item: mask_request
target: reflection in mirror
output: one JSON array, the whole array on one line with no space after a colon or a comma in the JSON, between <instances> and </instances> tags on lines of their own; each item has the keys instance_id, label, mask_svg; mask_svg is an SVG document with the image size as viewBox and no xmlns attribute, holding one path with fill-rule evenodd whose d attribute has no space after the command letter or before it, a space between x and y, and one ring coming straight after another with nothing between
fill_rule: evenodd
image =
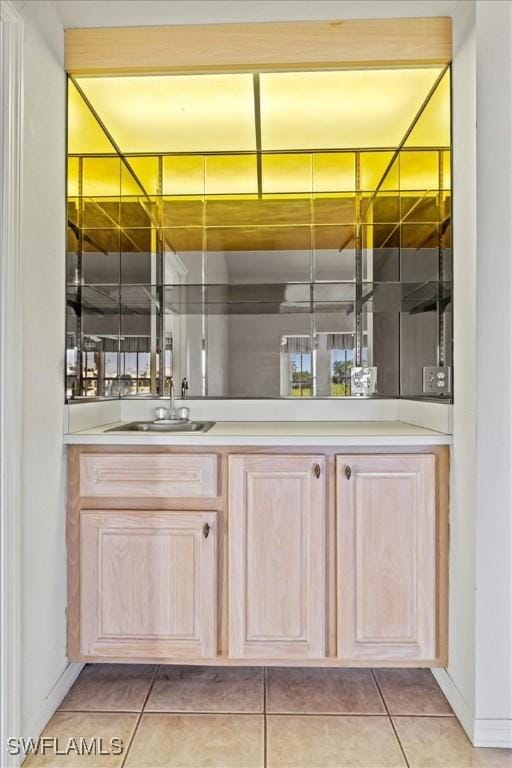
<instances>
[{"instance_id":1,"label":"reflection in mirror","mask_svg":"<svg viewBox=\"0 0 512 768\"><path fill-rule=\"evenodd\" d=\"M151 397L168 395L172 376L176 394L190 397L271 398L347 397L353 395L352 369L369 366L377 370L374 396L423 396L423 366L451 366L451 255L450 70L430 67L414 69L215 75L70 78L68 97L67 396L71 399L87 397ZM146 111L131 109L144 95Z\"/></svg>"}]
</instances>

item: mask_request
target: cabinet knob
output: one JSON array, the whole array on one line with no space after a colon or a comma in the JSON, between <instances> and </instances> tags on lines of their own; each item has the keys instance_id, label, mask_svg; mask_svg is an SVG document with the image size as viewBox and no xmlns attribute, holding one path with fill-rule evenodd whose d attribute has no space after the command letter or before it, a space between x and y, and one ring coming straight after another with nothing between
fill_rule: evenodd
<instances>
[{"instance_id":1,"label":"cabinet knob","mask_svg":"<svg viewBox=\"0 0 512 768\"><path fill-rule=\"evenodd\" d=\"M208 538L210 531L210 525L207 523L205 523L203 527L203 532L204 538Z\"/></svg>"},{"instance_id":2,"label":"cabinet knob","mask_svg":"<svg viewBox=\"0 0 512 768\"><path fill-rule=\"evenodd\" d=\"M351 477L352 471L350 466L348 465L346 465L344 469L344 473L347 479L350 479Z\"/></svg>"},{"instance_id":3,"label":"cabinet knob","mask_svg":"<svg viewBox=\"0 0 512 768\"><path fill-rule=\"evenodd\" d=\"M315 476L317 479L320 478L321 472L321 468L319 464L315 464L314 467L314 472Z\"/></svg>"}]
</instances>

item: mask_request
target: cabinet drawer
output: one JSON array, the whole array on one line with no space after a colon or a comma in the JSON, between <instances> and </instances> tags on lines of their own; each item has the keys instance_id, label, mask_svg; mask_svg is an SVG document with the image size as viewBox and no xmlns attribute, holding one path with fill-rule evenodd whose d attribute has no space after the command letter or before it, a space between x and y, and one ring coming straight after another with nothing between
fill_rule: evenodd
<instances>
[{"instance_id":1,"label":"cabinet drawer","mask_svg":"<svg viewBox=\"0 0 512 768\"><path fill-rule=\"evenodd\" d=\"M130 498L163 497L217 497L217 456L212 454L197 455L177 454L135 454L131 453L101 454L88 453L80 455L80 495L87 497L117 497Z\"/></svg>"}]
</instances>

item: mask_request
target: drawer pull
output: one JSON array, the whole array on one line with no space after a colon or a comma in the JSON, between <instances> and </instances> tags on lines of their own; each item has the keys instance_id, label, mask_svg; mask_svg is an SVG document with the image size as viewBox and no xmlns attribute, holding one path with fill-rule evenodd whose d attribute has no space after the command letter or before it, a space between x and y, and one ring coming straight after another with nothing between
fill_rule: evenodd
<instances>
[{"instance_id":1,"label":"drawer pull","mask_svg":"<svg viewBox=\"0 0 512 768\"><path fill-rule=\"evenodd\" d=\"M315 476L317 479L320 478L321 472L321 468L319 464L315 464L314 467L314 472Z\"/></svg>"},{"instance_id":2,"label":"drawer pull","mask_svg":"<svg viewBox=\"0 0 512 768\"><path fill-rule=\"evenodd\" d=\"M352 471L350 466L348 465L346 465L344 469L344 473L347 479L350 479L351 477Z\"/></svg>"},{"instance_id":3,"label":"drawer pull","mask_svg":"<svg viewBox=\"0 0 512 768\"><path fill-rule=\"evenodd\" d=\"M210 531L210 525L207 523L205 523L203 527L203 534L205 539L208 538Z\"/></svg>"}]
</instances>

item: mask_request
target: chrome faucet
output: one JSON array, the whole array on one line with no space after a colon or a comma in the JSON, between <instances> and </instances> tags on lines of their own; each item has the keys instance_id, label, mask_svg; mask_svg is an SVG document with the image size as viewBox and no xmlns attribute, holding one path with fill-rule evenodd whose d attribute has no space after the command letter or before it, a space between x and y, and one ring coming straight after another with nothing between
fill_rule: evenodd
<instances>
[{"instance_id":1,"label":"chrome faucet","mask_svg":"<svg viewBox=\"0 0 512 768\"><path fill-rule=\"evenodd\" d=\"M168 419L173 420L178 418L176 414L175 408L174 397L174 380L173 376L170 376L169 385L169 410Z\"/></svg>"}]
</instances>

